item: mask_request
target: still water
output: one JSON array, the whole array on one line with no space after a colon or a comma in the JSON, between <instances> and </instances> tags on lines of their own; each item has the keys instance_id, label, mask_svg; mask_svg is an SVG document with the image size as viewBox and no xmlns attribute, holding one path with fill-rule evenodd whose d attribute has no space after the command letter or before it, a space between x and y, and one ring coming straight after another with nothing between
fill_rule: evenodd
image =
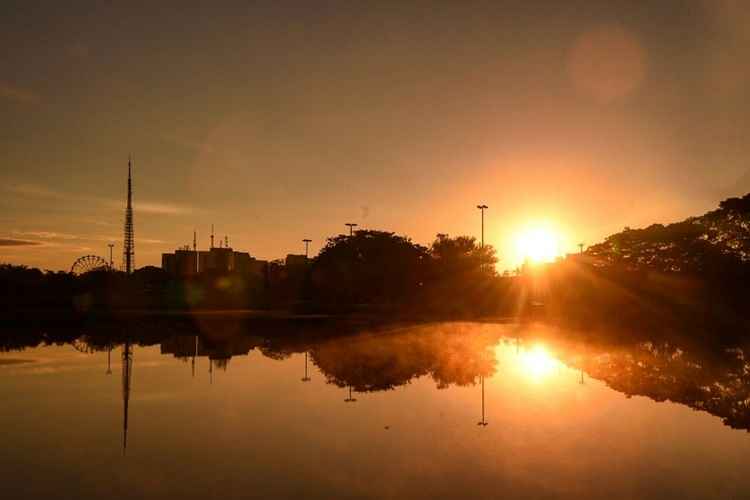
<instances>
[{"instance_id":1,"label":"still water","mask_svg":"<svg viewBox=\"0 0 750 500\"><path fill-rule=\"evenodd\" d=\"M50 345L49 333L27 343L15 337L0 351L0 424L3 430L0 476L4 498L629 498L750 498L750 407L750 369L742 349L685 347L666 342L623 341L612 343L577 339L539 327L489 324L446 323L355 332L346 335L260 332L200 328L154 335L89 333Z\"/></svg>"}]
</instances>

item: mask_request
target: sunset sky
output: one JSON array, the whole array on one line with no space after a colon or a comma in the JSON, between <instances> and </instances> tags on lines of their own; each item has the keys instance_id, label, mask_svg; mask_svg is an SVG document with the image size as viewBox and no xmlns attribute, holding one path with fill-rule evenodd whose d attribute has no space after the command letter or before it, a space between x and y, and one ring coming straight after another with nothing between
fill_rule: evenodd
<instances>
[{"instance_id":1,"label":"sunset sky","mask_svg":"<svg viewBox=\"0 0 750 500\"><path fill-rule=\"evenodd\" d=\"M487 203L485 240L498 248L501 269L517 265L516 235L531 226L550 226L563 238L562 251L574 251L578 242L593 243L620 229L676 220L714 208L721 199L750 192L750 2L729 1L370 2L185 2L159 6L101 2L4 2L0 8L0 145L0 261L66 271L78 255L108 255L107 242L115 242L116 264L120 262L128 154L134 155L136 266L160 265L160 253L191 243L194 228L205 249L212 222L233 247L265 260L303 252L302 238L312 238L311 251L316 254L326 237L347 231L345 222L402 233L427 246L438 233L480 235L479 203Z\"/></svg>"}]
</instances>

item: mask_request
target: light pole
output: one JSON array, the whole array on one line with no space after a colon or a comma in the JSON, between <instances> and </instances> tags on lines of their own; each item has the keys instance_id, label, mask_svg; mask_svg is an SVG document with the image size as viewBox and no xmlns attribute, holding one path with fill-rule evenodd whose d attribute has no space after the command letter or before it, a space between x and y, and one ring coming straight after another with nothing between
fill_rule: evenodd
<instances>
[{"instance_id":1,"label":"light pole","mask_svg":"<svg viewBox=\"0 0 750 500\"><path fill-rule=\"evenodd\" d=\"M313 240L309 239L303 239L302 241L304 242L305 246L305 257L308 258L309 247L309 243Z\"/></svg>"},{"instance_id":2,"label":"light pole","mask_svg":"<svg viewBox=\"0 0 750 500\"><path fill-rule=\"evenodd\" d=\"M345 225L349 227L350 231L350 237L353 236L353 228L358 226L358 224L356 223L345 223Z\"/></svg>"},{"instance_id":3,"label":"light pole","mask_svg":"<svg viewBox=\"0 0 750 500\"><path fill-rule=\"evenodd\" d=\"M114 245L113 243L109 243L108 245L110 253L110 268L112 269L114 268L113 263L113 249Z\"/></svg>"},{"instance_id":4,"label":"light pole","mask_svg":"<svg viewBox=\"0 0 750 500\"><path fill-rule=\"evenodd\" d=\"M353 386L349 385L349 394L348 398L345 399L344 402L351 403L356 402L357 400L357 399L352 397L352 387Z\"/></svg>"},{"instance_id":5,"label":"light pole","mask_svg":"<svg viewBox=\"0 0 750 500\"><path fill-rule=\"evenodd\" d=\"M305 352L305 368L304 377L300 380L303 382L309 382L311 379L308 374L308 352Z\"/></svg>"},{"instance_id":6,"label":"light pole","mask_svg":"<svg viewBox=\"0 0 750 500\"><path fill-rule=\"evenodd\" d=\"M481 388L481 401L482 417L481 421L477 423L477 425L484 427L488 425L488 424L485 419L485 407L484 384L484 376L480 374Z\"/></svg>"},{"instance_id":7,"label":"light pole","mask_svg":"<svg viewBox=\"0 0 750 500\"><path fill-rule=\"evenodd\" d=\"M484 244L484 210L489 208L486 204L481 204L476 206L478 207L476 208L480 209L481 213L481 245L483 248Z\"/></svg>"}]
</instances>

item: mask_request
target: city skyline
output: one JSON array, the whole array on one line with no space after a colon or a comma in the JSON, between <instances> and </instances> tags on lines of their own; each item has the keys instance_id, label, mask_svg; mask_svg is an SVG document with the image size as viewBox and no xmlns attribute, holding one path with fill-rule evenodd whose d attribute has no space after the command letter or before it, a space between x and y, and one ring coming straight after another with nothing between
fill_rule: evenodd
<instances>
[{"instance_id":1,"label":"city skyline","mask_svg":"<svg viewBox=\"0 0 750 500\"><path fill-rule=\"evenodd\" d=\"M560 253L575 252L579 243L593 244L624 228L676 221L714 207L722 199L750 191L747 99L748 9L731 2L660 3L656 6L576 1L541 15L527 2L470 8L459 3L399 5L365 9L334 2L318 9L292 4L217 7L208 11L193 3L180 8L107 5L91 10L84 4L37 7L11 1L2 40L9 49L0 80L0 110L13 126L2 142L5 168L0 176L0 261L63 271L86 252L107 257L107 244L114 241L122 252L123 170L129 152L134 154L134 200L138 266L159 265L160 254L190 243L197 228L199 245L206 248L211 223L219 236L230 235L232 246L267 260L303 252L302 238L311 239L310 254L314 256L329 236L347 233L346 221L363 228L393 231L428 246L437 233L481 237L476 204L487 203L485 239L498 250L500 271L519 264L518 234L549 224L560 238ZM160 18L182 28L165 31Z\"/></svg>"}]
</instances>

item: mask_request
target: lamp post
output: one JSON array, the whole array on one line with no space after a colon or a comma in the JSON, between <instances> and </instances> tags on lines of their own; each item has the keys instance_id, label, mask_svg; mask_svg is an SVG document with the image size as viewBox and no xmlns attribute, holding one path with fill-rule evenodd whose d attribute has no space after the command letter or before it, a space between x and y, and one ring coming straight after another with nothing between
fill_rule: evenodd
<instances>
[{"instance_id":1,"label":"lamp post","mask_svg":"<svg viewBox=\"0 0 750 500\"><path fill-rule=\"evenodd\" d=\"M350 231L350 237L353 236L353 228L358 226L358 224L356 223L345 223L345 225L349 227Z\"/></svg>"},{"instance_id":2,"label":"lamp post","mask_svg":"<svg viewBox=\"0 0 750 500\"><path fill-rule=\"evenodd\" d=\"M302 241L304 242L305 246L305 257L308 258L309 248L309 243L313 240L309 239L303 239Z\"/></svg>"},{"instance_id":3,"label":"lamp post","mask_svg":"<svg viewBox=\"0 0 750 500\"><path fill-rule=\"evenodd\" d=\"M476 208L480 209L481 213L481 245L483 248L484 244L484 210L489 208L486 204L481 204L476 206L478 207Z\"/></svg>"},{"instance_id":4,"label":"lamp post","mask_svg":"<svg viewBox=\"0 0 750 500\"><path fill-rule=\"evenodd\" d=\"M109 243L108 245L110 253L110 268L113 269L114 269L113 262L113 249L114 245L113 243Z\"/></svg>"},{"instance_id":5,"label":"lamp post","mask_svg":"<svg viewBox=\"0 0 750 500\"><path fill-rule=\"evenodd\" d=\"M353 386L349 385L349 394L348 398L345 399L344 402L351 403L358 401L354 398L352 396L352 387Z\"/></svg>"},{"instance_id":6,"label":"lamp post","mask_svg":"<svg viewBox=\"0 0 750 500\"><path fill-rule=\"evenodd\" d=\"M303 382L309 382L311 379L308 374L308 354L309 353L305 352L305 366L304 377L300 380Z\"/></svg>"},{"instance_id":7,"label":"lamp post","mask_svg":"<svg viewBox=\"0 0 750 500\"><path fill-rule=\"evenodd\" d=\"M488 425L485 419L485 403L484 380L484 376L480 374L481 390L481 404L482 416L481 421L476 424L480 426L484 427Z\"/></svg>"}]
</instances>

